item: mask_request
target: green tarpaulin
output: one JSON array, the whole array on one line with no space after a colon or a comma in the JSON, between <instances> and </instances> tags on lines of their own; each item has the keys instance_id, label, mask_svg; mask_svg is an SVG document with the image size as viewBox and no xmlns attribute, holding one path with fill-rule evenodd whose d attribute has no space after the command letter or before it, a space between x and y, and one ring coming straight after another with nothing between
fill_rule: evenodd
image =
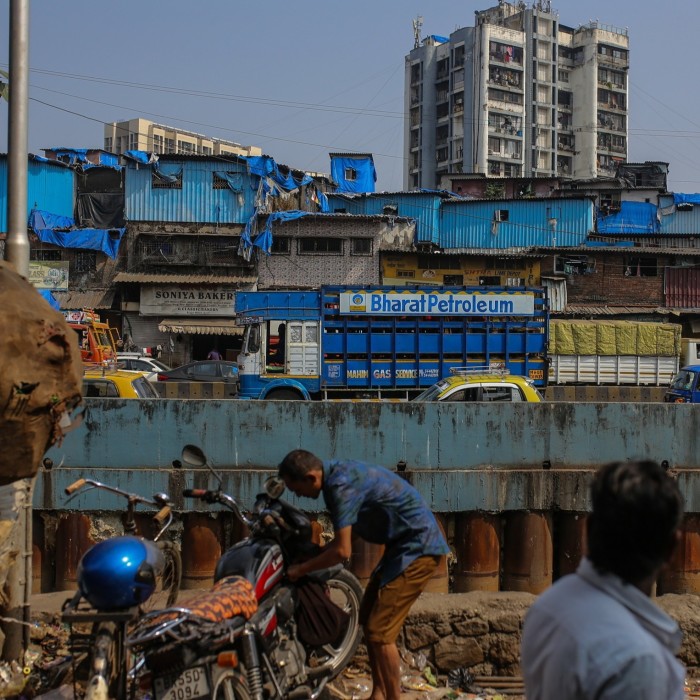
<instances>
[{"instance_id":1,"label":"green tarpaulin","mask_svg":"<svg viewBox=\"0 0 700 700\"><path fill-rule=\"evenodd\" d=\"M679 356L681 351L681 326L677 324L646 322L617 321L559 320L550 320L549 354L554 355L608 355L657 356L670 357Z\"/></svg>"}]
</instances>

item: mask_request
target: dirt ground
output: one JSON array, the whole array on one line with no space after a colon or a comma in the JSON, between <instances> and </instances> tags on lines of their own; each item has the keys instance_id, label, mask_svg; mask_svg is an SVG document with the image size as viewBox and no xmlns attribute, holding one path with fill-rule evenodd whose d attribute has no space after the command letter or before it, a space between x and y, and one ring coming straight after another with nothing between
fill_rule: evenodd
<instances>
[{"instance_id":1,"label":"dirt ground","mask_svg":"<svg viewBox=\"0 0 700 700\"><path fill-rule=\"evenodd\" d=\"M23 664L0 664L0 698L14 698L52 700L72 700L83 695L78 683L78 696L74 695L71 662L67 627L60 622L60 610L69 593L61 592L33 596L32 607L34 622L30 629L31 644ZM465 700L478 698L482 700L525 700L522 679L517 677L471 677L464 673L454 672L448 676L436 674L425 659L406 650L402 650L402 700ZM370 696L371 684L366 657L361 649L353 664L330 685L329 690L337 700L365 700ZM687 682L686 698L700 698L700 679ZM449 596L436 596L436 606L449 605Z\"/></svg>"}]
</instances>

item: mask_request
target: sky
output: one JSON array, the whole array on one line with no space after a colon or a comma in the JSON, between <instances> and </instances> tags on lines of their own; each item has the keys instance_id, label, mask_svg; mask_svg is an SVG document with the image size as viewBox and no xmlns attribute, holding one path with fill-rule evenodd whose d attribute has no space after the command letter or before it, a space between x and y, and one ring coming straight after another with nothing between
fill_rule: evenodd
<instances>
[{"instance_id":1,"label":"sky","mask_svg":"<svg viewBox=\"0 0 700 700\"><path fill-rule=\"evenodd\" d=\"M103 123L139 117L260 148L276 161L307 172L330 173L329 152L372 152L378 174L377 191L402 190L404 58L414 45L412 19L423 17L421 36L448 35L458 27L473 26L474 12L496 3L461 3L453 0L353 0L347 3L317 2L307 5L281 1L201 0L197 2L141 0L30 0L30 95L29 152L52 147L103 148ZM575 27L593 20L629 31L630 39L629 106L629 161L659 160L670 163L669 189L677 192L700 193L700 92L696 73L700 1L672 0L657 5L631 0L551 0L562 24ZM9 0L0 0L0 69L8 70ZM0 151L7 151L7 103L0 105Z\"/></svg>"}]
</instances>

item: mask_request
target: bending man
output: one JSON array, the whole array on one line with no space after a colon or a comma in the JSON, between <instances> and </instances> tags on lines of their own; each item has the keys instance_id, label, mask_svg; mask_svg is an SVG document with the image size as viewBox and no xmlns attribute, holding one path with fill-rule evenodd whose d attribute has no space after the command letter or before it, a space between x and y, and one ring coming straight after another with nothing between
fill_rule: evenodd
<instances>
[{"instance_id":1,"label":"bending man","mask_svg":"<svg viewBox=\"0 0 700 700\"><path fill-rule=\"evenodd\" d=\"M318 556L289 568L289 579L295 580L315 570L329 567L350 558L352 549L352 530L368 542L385 545L385 551L366 588L360 610L360 618L369 655L373 684L370 700L400 700L400 661L396 641L411 606L421 593L439 565L441 557L449 551L434 516L417 491L402 478L380 466L353 461L322 461L310 452L303 450L294 450L287 455L279 466L279 473L288 488L298 496L316 498L322 493L334 527L334 538Z\"/></svg>"}]
</instances>

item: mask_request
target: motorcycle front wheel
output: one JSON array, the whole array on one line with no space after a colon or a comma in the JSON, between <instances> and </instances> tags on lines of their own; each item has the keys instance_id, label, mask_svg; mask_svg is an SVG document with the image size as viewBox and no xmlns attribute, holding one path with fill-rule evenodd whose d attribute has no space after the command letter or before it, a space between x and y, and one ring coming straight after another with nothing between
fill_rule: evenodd
<instances>
[{"instance_id":1,"label":"motorcycle front wheel","mask_svg":"<svg viewBox=\"0 0 700 700\"><path fill-rule=\"evenodd\" d=\"M337 575L330 579L326 583L331 600L349 615L348 624L334 643L315 647L307 647L307 672L311 678L322 676L329 680L336 677L350 662L354 656L360 643L361 633L359 625L359 611L363 590L358 580L350 571L343 569Z\"/></svg>"},{"instance_id":2,"label":"motorcycle front wheel","mask_svg":"<svg viewBox=\"0 0 700 700\"><path fill-rule=\"evenodd\" d=\"M250 696L245 678L240 670L224 670L220 675L216 676L212 693L212 700L250 700Z\"/></svg>"}]
</instances>

